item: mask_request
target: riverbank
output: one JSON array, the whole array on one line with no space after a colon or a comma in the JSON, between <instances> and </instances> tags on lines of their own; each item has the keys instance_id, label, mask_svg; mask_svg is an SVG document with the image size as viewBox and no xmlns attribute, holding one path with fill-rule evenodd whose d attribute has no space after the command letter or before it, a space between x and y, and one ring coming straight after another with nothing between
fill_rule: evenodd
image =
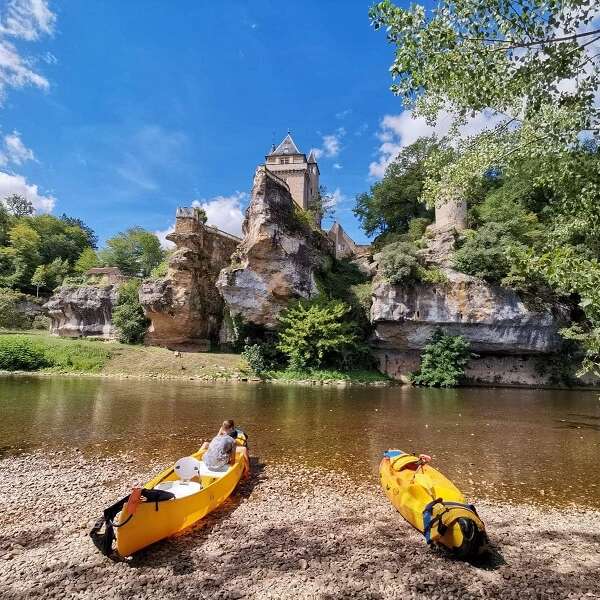
<instances>
[{"instance_id":1,"label":"riverbank","mask_svg":"<svg viewBox=\"0 0 600 600\"><path fill-rule=\"evenodd\" d=\"M120 459L93 457L74 450L48 456L40 452L1 459L0 498L3 508L3 524L0 544L0 596L18 600L32 597L55 598L278 598L474 599L479 598L597 598L600 593L600 536L596 528L600 511L575 507L560 511L539 506L477 503L496 549L495 558L477 566L450 559L442 552L428 550L421 536L403 521L383 496L375 480L358 484L341 474L303 468L296 471L255 463L253 479L241 486L227 504L189 532L144 550L130 561L112 562L98 553L87 534L101 510L126 493L127 489L165 465L138 465L133 456L123 454Z\"/></svg>"},{"instance_id":2,"label":"riverbank","mask_svg":"<svg viewBox=\"0 0 600 600\"><path fill-rule=\"evenodd\" d=\"M34 371L0 370L0 374L55 375L76 376L95 376L122 379L148 379L202 381L263 381L252 373L240 354L215 352L181 352L153 346L128 345L112 341L62 338L38 331L1 331L0 336L0 346L3 340L21 339L41 348L52 364ZM311 385L329 385L368 384L383 385L392 383L387 376L373 370L346 372L334 370L321 370L316 372L284 371L270 374L268 381L280 383L297 383Z\"/></svg>"}]
</instances>

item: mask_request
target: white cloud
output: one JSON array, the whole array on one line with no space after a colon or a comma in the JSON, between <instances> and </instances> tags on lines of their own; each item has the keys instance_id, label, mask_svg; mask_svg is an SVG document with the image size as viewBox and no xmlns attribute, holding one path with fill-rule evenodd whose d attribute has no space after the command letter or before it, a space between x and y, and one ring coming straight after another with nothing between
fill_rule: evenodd
<instances>
[{"instance_id":1,"label":"white cloud","mask_svg":"<svg viewBox=\"0 0 600 600\"><path fill-rule=\"evenodd\" d=\"M447 135L451 128L454 119L449 112L443 111L439 112L435 127L428 125L424 118L414 117L412 111L408 110L396 115L385 115L380 124L380 129L377 135L382 144L378 147L379 160L369 163L369 176L380 178L384 176L386 168L397 156L401 149L415 142L418 138L435 134L439 137ZM459 129L459 134L464 137L475 135L495 126L505 119L501 116L485 111L478 114Z\"/></svg>"},{"instance_id":2,"label":"white cloud","mask_svg":"<svg viewBox=\"0 0 600 600\"><path fill-rule=\"evenodd\" d=\"M363 123L355 130L354 135L359 137L361 136L368 130L369 126L367 123Z\"/></svg>"},{"instance_id":3,"label":"white cloud","mask_svg":"<svg viewBox=\"0 0 600 600\"><path fill-rule=\"evenodd\" d=\"M5 165L9 163L20 165L28 160L35 160L33 151L25 146L20 137L19 132L13 130L13 133L4 136L3 141L4 149L0 153L0 165Z\"/></svg>"},{"instance_id":4,"label":"white cloud","mask_svg":"<svg viewBox=\"0 0 600 600\"><path fill-rule=\"evenodd\" d=\"M157 230L154 232L160 241L161 247L165 249L170 249L175 247L174 243L166 239L166 236L174 231L175 223L172 223L169 227L163 230Z\"/></svg>"},{"instance_id":5,"label":"white cloud","mask_svg":"<svg viewBox=\"0 0 600 600\"><path fill-rule=\"evenodd\" d=\"M346 109L336 113L335 117L339 119L343 119L345 118L352 113L352 109Z\"/></svg>"},{"instance_id":6,"label":"white cloud","mask_svg":"<svg viewBox=\"0 0 600 600\"><path fill-rule=\"evenodd\" d=\"M242 224L244 216L241 204L247 200L247 193L238 191L229 196L219 196L206 200L195 200L191 205L201 207L207 213L207 224L212 225L228 233L238 236L242 236Z\"/></svg>"},{"instance_id":7,"label":"white cloud","mask_svg":"<svg viewBox=\"0 0 600 600\"><path fill-rule=\"evenodd\" d=\"M45 213L53 211L56 199L51 195L43 195L39 190L38 186L34 184L29 184L23 176L11 174L0 171L0 198L3 199L12 194L18 194L26 198L31 201L36 211Z\"/></svg>"},{"instance_id":8,"label":"white cloud","mask_svg":"<svg viewBox=\"0 0 600 600\"><path fill-rule=\"evenodd\" d=\"M11 37L28 41L35 41L42 35L49 35L53 33L56 17L53 12L49 9L47 0L9 0L0 14L0 102L5 95L7 88L12 87L18 88L30 85L46 90L49 86L48 80L33 69L31 59L22 57L14 44L7 39Z\"/></svg>"},{"instance_id":9,"label":"white cloud","mask_svg":"<svg viewBox=\"0 0 600 600\"><path fill-rule=\"evenodd\" d=\"M339 206L340 205L345 201L347 200L347 197L344 195L339 187L337 187L331 194L331 205L335 206Z\"/></svg>"},{"instance_id":10,"label":"white cloud","mask_svg":"<svg viewBox=\"0 0 600 600\"><path fill-rule=\"evenodd\" d=\"M343 168L343 166L339 163L334 163L333 166L334 169L338 170Z\"/></svg>"},{"instance_id":11,"label":"white cloud","mask_svg":"<svg viewBox=\"0 0 600 600\"><path fill-rule=\"evenodd\" d=\"M41 34L52 35L56 19L55 14L49 9L47 0L9 0L5 13L0 22L0 33L2 34L20 38L30 41L38 39Z\"/></svg>"},{"instance_id":12,"label":"white cloud","mask_svg":"<svg viewBox=\"0 0 600 600\"><path fill-rule=\"evenodd\" d=\"M344 127L339 127L334 133L328 134L322 136L322 148L315 148L311 149L317 160L322 157L332 158L338 156L342 148L341 140L346 135L346 131Z\"/></svg>"},{"instance_id":13,"label":"white cloud","mask_svg":"<svg viewBox=\"0 0 600 600\"><path fill-rule=\"evenodd\" d=\"M207 223L235 236L242 237L242 232L241 228L244 217L242 205L247 199L247 193L238 191L229 196L217 196L206 200L202 199L193 201L191 206L203 208L207 216ZM168 249L173 248L174 244L165 238L166 236L174 231L175 223L163 230L158 230L154 232L159 239L163 248Z\"/></svg>"}]
</instances>

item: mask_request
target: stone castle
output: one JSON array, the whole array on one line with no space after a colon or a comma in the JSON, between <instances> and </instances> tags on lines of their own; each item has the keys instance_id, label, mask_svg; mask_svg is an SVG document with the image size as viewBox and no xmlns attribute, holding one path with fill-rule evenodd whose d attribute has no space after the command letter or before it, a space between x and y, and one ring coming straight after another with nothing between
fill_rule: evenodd
<instances>
[{"instance_id":1,"label":"stone castle","mask_svg":"<svg viewBox=\"0 0 600 600\"><path fill-rule=\"evenodd\" d=\"M289 132L278 146L273 145L269 154L265 155L265 166L273 173L287 183L293 199L300 208L307 210L318 197L319 193L319 168L314 153L310 152L308 157L298 149Z\"/></svg>"},{"instance_id":2,"label":"stone castle","mask_svg":"<svg viewBox=\"0 0 600 600\"><path fill-rule=\"evenodd\" d=\"M380 370L399 380L418 368L421 351L436 328L467 338L479 357L471 361L466 373L470 382L516 385L551 384L552 374L536 372L537 356L556 355L562 343L557 330L569 320L569 307L560 303L532 308L512 290L455 271L451 260L457 235L466 225L466 203L450 194L436 208L436 218L425 234L421 251L424 264L435 267L445 276L440 282L411 281L404 284L390 284L380 273L378 256L370 247L356 244L337 222L326 232L299 216L298 208L307 209L319 192L319 170L314 153L302 154L289 134L265 156L265 162L255 169L250 202L244 215L243 240L205 224L196 210L189 208L177 209L175 231L167 237L176 244L165 278L144 280L138 297L150 322L145 343L197 351L237 341L240 328L249 325L270 331L277 327L279 313L294 300L319 295L318 276L331 267L333 257L350 260L370 279L369 318L373 330L369 342ZM112 323L112 310L117 298L118 281L110 283L106 269L92 275L105 277L107 283L60 289L46 305L54 334L114 338L116 333Z\"/></svg>"}]
</instances>

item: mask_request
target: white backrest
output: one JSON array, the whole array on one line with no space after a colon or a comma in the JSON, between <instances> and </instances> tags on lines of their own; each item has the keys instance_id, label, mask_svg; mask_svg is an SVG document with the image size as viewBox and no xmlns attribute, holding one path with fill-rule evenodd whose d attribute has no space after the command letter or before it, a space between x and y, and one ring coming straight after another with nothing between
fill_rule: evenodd
<instances>
[{"instance_id":1,"label":"white backrest","mask_svg":"<svg viewBox=\"0 0 600 600\"><path fill-rule=\"evenodd\" d=\"M188 481L194 477L200 476L201 462L192 456L190 456L179 459L175 464L174 470L181 480Z\"/></svg>"}]
</instances>

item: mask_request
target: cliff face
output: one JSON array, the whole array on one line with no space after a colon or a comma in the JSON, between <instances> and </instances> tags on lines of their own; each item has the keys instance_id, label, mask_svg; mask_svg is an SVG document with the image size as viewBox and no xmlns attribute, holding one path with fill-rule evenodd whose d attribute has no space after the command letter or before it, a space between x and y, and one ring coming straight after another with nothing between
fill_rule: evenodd
<instances>
[{"instance_id":1,"label":"cliff face","mask_svg":"<svg viewBox=\"0 0 600 600\"><path fill-rule=\"evenodd\" d=\"M512 290L489 284L479 279L449 270L445 270L449 282L442 284L417 283L404 286L395 286L380 281L374 284L371 318L375 327L372 343L381 370L393 377L403 380L410 372L419 369L419 354L437 327L449 335L464 335L479 358L472 359L466 371L467 380L471 383L522 385L548 385L550 375L539 372L540 357L557 352L560 348L562 340L557 331L568 321L569 308L559 304L543 309L532 309Z\"/></svg>"},{"instance_id":2,"label":"cliff face","mask_svg":"<svg viewBox=\"0 0 600 600\"><path fill-rule=\"evenodd\" d=\"M251 202L246 212L243 228L244 238L232 258L230 265L222 270L216 283L232 316L241 316L244 320L269 327L275 327L278 313L293 299L310 297L316 293L315 271L333 251L331 242L324 236L314 231L296 217L295 206L287 184L268 171L265 167L259 167L255 173Z\"/></svg>"},{"instance_id":3,"label":"cliff face","mask_svg":"<svg viewBox=\"0 0 600 600\"><path fill-rule=\"evenodd\" d=\"M113 285L108 286L95 286L65 287L60 289L44 306L51 320L51 333L67 337L79 337L92 336L107 339L116 339L116 333L112 323L112 312L117 300L117 287Z\"/></svg>"},{"instance_id":4,"label":"cliff face","mask_svg":"<svg viewBox=\"0 0 600 600\"><path fill-rule=\"evenodd\" d=\"M375 285L371 315L372 321L375 325L374 345L380 348L422 350L436 327L442 327L447 334L462 335L468 339L474 352L513 354L546 353L557 351L561 342L558 329L569 314L564 307L556 306L553 310L536 311L527 307L514 291L485 283L481 280L459 273L448 273L449 279L447 284L416 283L409 286L395 286L382 282Z\"/></svg>"},{"instance_id":5,"label":"cliff face","mask_svg":"<svg viewBox=\"0 0 600 600\"><path fill-rule=\"evenodd\" d=\"M146 339L148 344L170 346L189 345L208 350L209 342L218 339L223 313L223 302L215 285L220 270L226 266L240 239L203 224L192 208L180 208L177 212L175 231L166 237L175 243L176 249L170 259L167 275L163 279L144 282L140 289L140 299L146 315L151 322Z\"/></svg>"}]
</instances>

